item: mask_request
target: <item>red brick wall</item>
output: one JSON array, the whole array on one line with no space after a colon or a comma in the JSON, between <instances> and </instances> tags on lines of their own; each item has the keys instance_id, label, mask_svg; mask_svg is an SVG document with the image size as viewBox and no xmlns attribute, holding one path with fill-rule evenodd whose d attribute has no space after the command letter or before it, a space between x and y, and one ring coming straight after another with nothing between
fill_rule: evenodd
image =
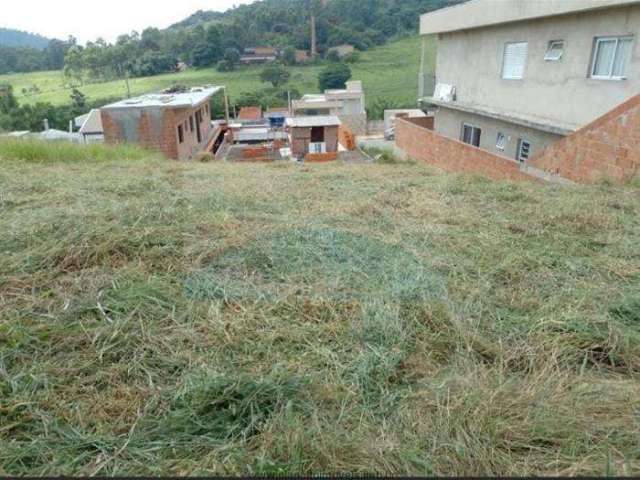
<instances>
[{"instance_id":1,"label":"red brick wall","mask_svg":"<svg viewBox=\"0 0 640 480\"><path fill-rule=\"evenodd\" d=\"M246 148L242 150L242 154L243 158L248 159L253 159L260 158L264 157L269 154L269 149L263 146L262 147L250 148Z\"/></svg>"},{"instance_id":2,"label":"red brick wall","mask_svg":"<svg viewBox=\"0 0 640 480\"><path fill-rule=\"evenodd\" d=\"M342 124L339 128L339 142L346 150L352 151L356 149L356 141L355 136L353 133L346 125Z\"/></svg>"},{"instance_id":3,"label":"red brick wall","mask_svg":"<svg viewBox=\"0 0 640 480\"><path fill-rule=\"evenodd\" d=\"M338 156L338 152L329 152L331 153L315 154L309 153L305 155L305 162L316 163L330 162L337 160Z\"/></svg>"},{"instance_id":4,"label":"red brick wall","mask_svg":"<svg viewBox=\"0 0 640 480\"><path fill-rule=\"evenodd\" d=\"M519 165L515 162L492 154L488 152L453 139L441 136L430 130L405 119L397 118L396 123L396 146L406 153L409 157L452 172L460 172L473 173L495 179L522 180L532 180L532 178L520 171Z\"/></svg>"},{"instance_id":5,"label":"red brick wall","mask_svg":"<svg viewBox=\"0 0 640 480\"><path fill-rule=\"evenodd\" d=\"M605 177L617 181L628 181L640 172L640 95L636 95L610 112L569 136L555 143L529 161L532 166L580 183L589 183Z\"/></svg>"},{"instance_id":6,"label":"red brick wall","mask_svg":"<svg viewBox=\"0 0 640 480\"><path fill-rule=\"evenodd\" d=\"M407 121L414 124L430 130L434 130L434 117L432 116L428 116L426 117L418 117L406 118Z\"/></svg>"}]
</instances>

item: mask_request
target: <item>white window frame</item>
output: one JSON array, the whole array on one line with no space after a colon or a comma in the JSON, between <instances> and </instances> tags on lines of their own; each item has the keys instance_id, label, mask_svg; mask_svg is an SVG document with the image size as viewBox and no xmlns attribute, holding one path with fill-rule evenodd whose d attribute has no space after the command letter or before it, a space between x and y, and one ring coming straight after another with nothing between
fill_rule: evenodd
<instances>
[{"instance_id":1,"label":"white window frame","mask_svg":"<svg viewBox=\"0 0 640 480\"><path fill-rule=\"evenodd\" d=\"M460 138L461 142L474 147L479 148L481 143L482 135L482 128L478 126L463 122L461 132ZM471 129L471 138L473 142L474 134L477 130L479 132L478 143L477 147L474 143L468 143L464 141L464 133L467 126Z\"/></svg>"},{"instance_id":2,"label":"white window frame","mask_svg":"<svg viewBox=\"0 0 640 480\"><path fill-rule=\"evenodd\" d=\"M496 142L496 149L500 151L504 151L506 147L507 141L507 136L503 133L502 132L498 132Z\"/></svg>"},{"instance_id":3,"label":"white window frame","mask_svg":"<svg viewBox=\"0 0 640 480\"><path fill-rule=\"evenodd\" d=\"M550 62L557 62L561 61L564 54L565 43L564 40L553 40L548 43L547 50L545 54L544 60ZM551 53L553 49L556 45L561 45L561 50L558 56L552 56Z\"/></svg>"},{"instance_id":4,"label":"white window frame","mask_svg":"<svg viewBox=\"0 0 640 480\"><path fill-rule=\"evenodd\" d=\"M528 56L528 41L515 41L505 43L503 48L501 77L505 80L523 80L526 71ZM510 45L525 45L525 52L523 62L522 72L520 76L506 76L506 71L505 71L507 55L507 51Z\"/></svg>"},{"instance_id":5,"label":"white window frame","mask_svg":"<svg viewBox=\"0 0 640 480\"><path fill-rule=\"evenodd\" d=\"M526 163L531 157L531 153L533 146L532 142L527 139L524 138L520 138L518 142L517 150L516 155L516 160L521 163ZM522 157L522 151L524 143L528 145L528 151L527 156L524 160Z\"/></svg>"},{"instance_id":6,"label":"white window frame","mask_svg":"<svg viewBox=\"0 0 640 480\"><path fill-rule=\"evenodd\" d=\"M590 70L590 78L597 80L623 80L627 79L626 75L618 76L613 76L613 69L618 52L619 45L621 40L631 40L633 50L633 43L634 39L633 35L621 35L623 36L618 36L596 37L595 39L592 56L592 62ZM599 47L601 43L613 41L614 39L616 42L615 51L610 64L609 69L610 75L596 75L595 73L598 55Z\"/></svg>"}]
</instances>

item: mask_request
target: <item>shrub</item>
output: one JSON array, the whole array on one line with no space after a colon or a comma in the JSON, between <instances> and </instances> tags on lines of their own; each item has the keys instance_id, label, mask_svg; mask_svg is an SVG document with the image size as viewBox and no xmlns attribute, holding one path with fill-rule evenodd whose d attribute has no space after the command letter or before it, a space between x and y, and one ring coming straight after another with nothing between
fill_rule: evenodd
<instances>
[{"instance_id":1,"label":"shrub","mask_svg":"<svg viewBox=\"0 0 640 480\"><path fill-rule=\"evenodd\" d=\"M352 64L356 63L360 61L360 53L356 51L353 52L345 56L343 60L347 63Z\"/></svg>"},{"instance_id":2,"label":"shrub","mask_svg":"<svg viewBox=\"0 0 640 480\"><path fill-rule=\"evenodd\" d=\"M195 160L201 163L209 163L215 160L215 159L214 155L210 152L202 152L198 154L197 154L195 158Z\"/></svg>"},{"instance_id":3,"label":"shrub","mask_svg":"<svg viewBox=\"0 0 640 480\"><path fill-rule=\"evenodd\" d=\"M267 83L271 83L275 89L280 87L288 82L290 78L290 72L282 65L276 64L272 64L265 67L260 74L260 78L262 82Z\"/></svg>"},{"instance_id":4,"label":"shrub","mask_svg":"<svg viewBox=\"0 0 640 480\"><path fill-rule=\"evenodd\" d=\"M222 60L218 62L217 67L216 67L219 72L229 72L234 70L235 66L233 63L228 60Z\"/></svg>"},{"instance_id":5,"label":"shrub","mask_svg":"<svg viewBox=\"0 0 640 480\"><path fill-rule=\"evenodd\" d=\"M344 88L347 81L351 78L352 74L351 70L348 65L341 63L334 63L323 69L319 75L319 88L323 91L329 89L340 89Z\"/></svg>"}]
</instances>

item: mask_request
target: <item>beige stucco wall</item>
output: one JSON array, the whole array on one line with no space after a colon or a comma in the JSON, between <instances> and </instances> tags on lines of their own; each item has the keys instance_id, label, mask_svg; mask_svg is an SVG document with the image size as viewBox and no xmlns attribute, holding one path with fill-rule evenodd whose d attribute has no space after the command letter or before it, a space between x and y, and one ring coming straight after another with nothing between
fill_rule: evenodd
<instances>
[{"instance_id":1,"label":"beige stucco wall","mask_svg":"<svg viewBox=\"0 0 640 480\"><path fill-rule=\"evenodd\" d=\"M437 113L435 120L435 131L444 136L460 140L462 129L464 123L481 128L480 148L492 153L515 161L516 157L519 139L523 139L531 143L531 157L545 148L563 137L533 129L520 126L469 113L442 108ZM498 133L503 133L507 138L504 151L500 150L496 147Z\"/></svg>"},{"instance_id":2,"label":"beige stucco wall","mask_svg":"<svg viewBox=\"0 0 640 480\"><path fill-rule=\"evenodd\" d=\"M456 85L458 101L479 107L486 106L517 117L533 117L558 125L579 127L604 114L640 91L640 5L636 5L506 24L491 27L440 34L436 70L437 82ZM634 35L633 53L627 80L595 80L587 77L591 66L594 36ZM528 41L528 55L524 80L502 80L502 65L504 44L516 41ZM545 62L544 57L550 40L565 40L564 56L560 62Z\"/></svg>"},{"instance_id":3,"label":"beige stucco wall","mask_svg":"<svg viewBox=\"0 0 640 480\"><path fill-rule=\"evenodd\" d=\"M520 20L529 20L546 17L626 5L637 4L639 0L472 0L463 4L437 10L421 16L420 29L422 35L482 27Z\"/></svg>"}]
</instances>

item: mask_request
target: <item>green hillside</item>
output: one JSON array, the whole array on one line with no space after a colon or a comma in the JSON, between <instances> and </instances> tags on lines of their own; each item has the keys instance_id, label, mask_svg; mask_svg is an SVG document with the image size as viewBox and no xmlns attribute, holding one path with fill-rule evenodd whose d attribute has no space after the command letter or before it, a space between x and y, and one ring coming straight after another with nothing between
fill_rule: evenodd
<instances>
[{"instance_id":1,"label":"green hillside","mask_svg":"<svg viewBox=\"0 0 640 480\"><path fill-rule=\"evenodd\" d=\"M419 64L421 51L421 40L417 36L400 40L363 52L360 61L352 66L353 78L364 81L369 106L379 97L403 105L414 105L417 97ZM177 83L189 86L208 84L227 85L232 99L244 92L251 92L266 86L258 80L261 67L243 67L234 72L222 73L212 69L192 69L187 72L132 79L130 85L133 95L157 91ZM37 72L37 73L6 75L0 76L0 82L13 84L16 95L21 103L49 102L58 105L70 103L70 90L61 72ZM90 101L114 97L123 97L127 94L124 80L103 83L93 83L80 88ZM322 67L292 67L290 86L297 89L302 93L312 93L317 91L317 76ZM433 62L435 54L435 40L430 40L431 51L430 58ZM35 94L26 94L35 87L40 91Z\"/></svg>"}]
</instances>

